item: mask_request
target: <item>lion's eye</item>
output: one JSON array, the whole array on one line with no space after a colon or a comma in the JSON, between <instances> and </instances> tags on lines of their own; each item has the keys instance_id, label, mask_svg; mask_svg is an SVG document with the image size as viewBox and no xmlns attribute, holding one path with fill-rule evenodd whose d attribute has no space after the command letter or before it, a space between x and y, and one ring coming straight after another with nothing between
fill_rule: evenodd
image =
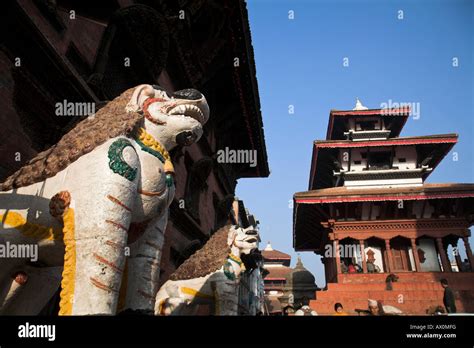
<instances>
[{"instance_id":1,"label":"lion's eye","mask_svg":"<svg viewBox=\"0 0 474 348\"><path fill-rule=\"evenodd\" d=\"M158 85L153 85L153 88L157 91L159 91L161 96L163 97L167 97L168 99L172 99L172 96L169 94L168 93L164 88Z\"/></svg>"}]
</instances>

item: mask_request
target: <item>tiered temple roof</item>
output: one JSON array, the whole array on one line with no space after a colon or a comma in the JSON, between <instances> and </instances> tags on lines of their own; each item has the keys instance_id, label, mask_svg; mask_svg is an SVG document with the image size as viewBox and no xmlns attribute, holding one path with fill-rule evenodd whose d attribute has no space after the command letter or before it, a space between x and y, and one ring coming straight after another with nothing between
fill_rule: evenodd
<instances>
[{"instance_id":1,"label":"tiered temple roof","mask_svg":"<svg viewBox=\"0 0 474 348\"><path fill-rule=\"evenodd\" d=\"M441 161L457 142L458 137L457 134L444 134L438 135L390 138L385 140L370 140L362 141L340 140L332 140L314 141L309 186L310 190L333 187L333 171L340 169L340 164L337 159L337 154L341 149L360 148L369 148L389 147L390 151L394 146L415 146L417 157L417 164L420 170L423 165L431 170L426 170L421 174L424 181L432 171ZM373 172L369 174L381 176L385 174L379 169L378 173ZM399 175L408 175L405 171ZM359 173L359 175L367 175Z\"/></svg>"},{"instance_id":2,"label":"tiered temple roof","mask_svg":"<svg viewBox=\"0 0 474 348\"><path fill-rule=\"evenodd\" d=\"M410 108L405 107L403 108L396 108L387 110L385 109L351 110L341 111L343 110L331 110L329 120L326 138L332 140L346 139L344 133L348 131L348 124L349 120L359 116L376 117L383 117L385 121L385 125L388 130L390 130L390 137L394 137L398 136L403 128L410 113Z\"/></svg>"},{"instance_id":3,"label":"tiered temple roof","mask_svg":"<svg viewBox=\"0 0 474 348\"><path fill-rule=\"evenodd\" d=\"M287 254L280 251L276 250L273 249L270 243L268 243L266 247L262 252L262 256L263 256L265 262L278 263L285 266L289 266L291 258L291 256Z\"/></svg>"}]
</instances>

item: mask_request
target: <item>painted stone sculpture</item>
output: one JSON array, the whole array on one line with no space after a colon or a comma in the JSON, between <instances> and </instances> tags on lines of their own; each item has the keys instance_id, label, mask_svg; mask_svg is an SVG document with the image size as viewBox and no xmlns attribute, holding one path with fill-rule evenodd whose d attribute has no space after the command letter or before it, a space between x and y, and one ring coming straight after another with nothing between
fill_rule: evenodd
<instances>
[{"instance_id":1,"label":"painted stone sculpture","mask_svg":"<svg viewBox=\"0 0 474 348\"><path fill-rule=\"evenodd\" d=\"M155 310L155 315L190 315L199 314L199 304L210 304L215 310L215 315L237 315L238 307L238 295L239 275L246 269L241 259L241 254L248 254L257 247L258 233L252 226L245 229L232 225L227 225L214 233L205 245L182 264L171 276L158 292L156 297Z\"/></svg>"},{"instance_id":2,"label":"painted stone sculpture","mask_svg":"<svg viewBox=\"0 0 474 348\"><path fill-rule=\"evenodd\" d=\"M26 165L0 185L0 225L0 245L5 245L38 247L38 260L33 263L24 258L0 258L0 314L37 314L51 298L61 283L60 315L86 315L101 314L110 315L126 309L153 313L164 231L167 223L167 212L174 195L173 168L168 151L179 144L186 146L198 141L203 132L203 126L209 116L209 109L205 97L198 91L191 89L177 91L171 97L158 86L142 85L125 92L91 116L79 123L54 146L39 154Z\"/></svg>"}]
</instances>

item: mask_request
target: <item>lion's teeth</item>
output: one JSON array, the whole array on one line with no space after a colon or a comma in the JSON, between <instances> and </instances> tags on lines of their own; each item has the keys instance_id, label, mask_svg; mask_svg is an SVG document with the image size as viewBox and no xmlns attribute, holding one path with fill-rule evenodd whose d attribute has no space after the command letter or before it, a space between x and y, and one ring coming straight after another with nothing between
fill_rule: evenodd
<instances>
[{"instance_id":1,"label":"lion's teeth","mask_svg":"<svg viewBox=\"0 0 474 348\"><path fill-rule=\"evenodd\" d=\"M201 122L203 118L203 114L199 107L198 107L194 105L187 104L183 104L175 107L168 113L171 115L183 115L185 116L194 118L200 122Z\"/></svg>"}]
</instances>

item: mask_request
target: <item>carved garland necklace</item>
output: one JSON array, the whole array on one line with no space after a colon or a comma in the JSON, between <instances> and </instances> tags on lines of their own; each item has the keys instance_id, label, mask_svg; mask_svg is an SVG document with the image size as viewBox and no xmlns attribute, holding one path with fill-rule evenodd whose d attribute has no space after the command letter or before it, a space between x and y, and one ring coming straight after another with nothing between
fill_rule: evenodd
<instances>
[{"instance_id":1,"label":"carved garland necklace","mask_svg":"<svg viewBox=\"0 0 474 348\"><path fill-rule=\"evenodd\" d=\"M230 280L234 280L236 279L235 270L234 270L230 261L232 261L238 264L241 269L241 271L245 271L245 266L242 261L238 256L232 254L232 252L228 255L226 263L224 265L224 273L226 277Z\"/></svg>"},{"instance_id":2,"label":"carved garland necklace","mask_svg":"<svg viewBox=\"0 0 474 348\"><path fill-rule=\"evenodd\" d=\"M164 165L164 170L166 174L166 183L168 187L172 186L174 182L173 176L175 172L174 171L174 167L171 161L168 151L143 128L139 128L137 136L135 139L138 144L142 150L152 155L160 160Z\"/></svg>"}]
</instances>

